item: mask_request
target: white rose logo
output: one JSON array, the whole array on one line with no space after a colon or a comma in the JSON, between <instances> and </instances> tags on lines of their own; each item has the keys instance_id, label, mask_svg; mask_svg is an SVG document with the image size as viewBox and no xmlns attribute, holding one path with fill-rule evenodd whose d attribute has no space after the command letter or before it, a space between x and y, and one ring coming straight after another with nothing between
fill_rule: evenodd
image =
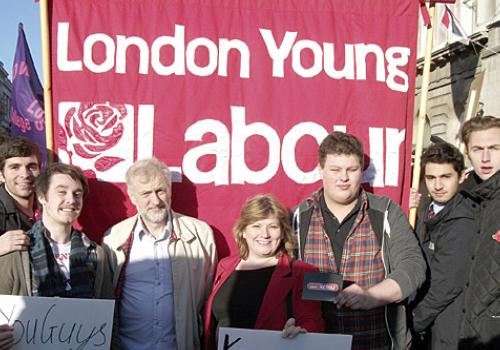
<instances>
[{"instance_id":1,"label":"white rose logo","mask_svg":"<svg viewBox=\"0 0 500 350\"><path fill-rule=\"evenodd\" d=\"M68 142L71 142L72 148L77 155L86 159L96 159L94 166L97 171L104 171L108 170L125 159L117 157L101 156L102 153L112 148L119 142L123 135L124 127L122 121L127 115L127 110L123 104L117 104L103 103L101 104L81 104L78 110L74 107L69 109L66 114L64 120L64 126L59 125L59 147L66 151L71 163L72 153L68 148Z\"/></svg>"}]
</instances>

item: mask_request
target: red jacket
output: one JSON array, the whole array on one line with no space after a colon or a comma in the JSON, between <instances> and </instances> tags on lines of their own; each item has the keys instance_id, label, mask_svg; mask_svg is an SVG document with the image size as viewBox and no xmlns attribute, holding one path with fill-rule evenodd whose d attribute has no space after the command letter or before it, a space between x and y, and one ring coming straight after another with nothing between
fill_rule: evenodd
<instances>
[{"instance_id":1,"label":"red jacket","mask_svg":"<svg viewBox=\"0 0 500 350\"><path fill-rule=\"evenodd\" d=\"M317 270L310 265L300 261L295 260L291 269L290 266L291 258L284 254L279 259L278 263L272 275L264 296L257 318L254 329L282 330L287 320L286 299L290 289L292 292L293 316L296 320L296 325L300 326L306 329L310 332L322 332L324 328L324 323L321 315L321 306L320 302L306 300L302 300L303 280L305 272L316 272ZM217 268L212 291L206 303L204 325L205 349L214 349L215 331L215 324L212 314L212 303L215 296L221 287L235 269L241 260L240 256L230 256L220 261Z\"/></svg>"}]
</instances>

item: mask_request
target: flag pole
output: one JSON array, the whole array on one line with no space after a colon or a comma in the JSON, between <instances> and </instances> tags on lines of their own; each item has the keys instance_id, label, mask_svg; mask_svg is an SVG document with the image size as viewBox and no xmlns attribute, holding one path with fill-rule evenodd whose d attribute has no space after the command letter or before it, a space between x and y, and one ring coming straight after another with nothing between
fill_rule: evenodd
<instances>
[{"instance_id":1,"label":"flag pole","mask_svg":"<svg viewBox=\"0 0 500 350\"><path fill-rule=\"evenodd\" d=\"M47 163L49 164L53 162L53 137L52 114L52 100L51 96L52 92L51 79L50 48L49 31L50 33L49 18L49 13L48 8L49 4L49 0L40 0L40 18L41 34L42 52L44 92L44 101L45 123L46 138L47 158Z\"/></svg>"},{"instance_id":2,"label":"flag pole","mask_svg":"<svg viewBox=\"0 0 500 350\"><path fill-rule=\"evenodd\" d=\"M420 159L423 146L423 139L426 115L427 104L430 73L430 68L433 44L433 37L435 17L435 3L431 2L429 5L429 13L430 23L426 31L426 44L422 77L419 111L417 122L416 140L414 163L412 177L412 188L418 190L420 181L420 170L421 164ZM415 227L416 221L416 216L417 208L410 208L409 215L409 220L412 227Z\"/></svg>"}]
</instances>

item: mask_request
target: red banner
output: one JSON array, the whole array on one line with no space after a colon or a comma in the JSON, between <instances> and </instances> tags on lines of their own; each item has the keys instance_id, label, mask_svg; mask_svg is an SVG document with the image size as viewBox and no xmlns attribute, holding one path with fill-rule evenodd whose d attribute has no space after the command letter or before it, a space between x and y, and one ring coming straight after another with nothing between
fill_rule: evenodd
<instances>
[{"instance_id":1,"label":"red banner","mask_svg":"<svg viewBox=\"0 0 500 350\"><path fill-rule=\"evenodd\" d=\"M231 228L245 199L257 193L273 193L288 206L293 206L320 186L317 168L317 144L332 130L346 130L364 141L368 161L364 176L365 185L376 193L387 195L400 202L408 188L411 146L418 9L418 2L411 0L372 0L368 1L320 0L267 1L263 0L183 0L58 0L51 3L52 66L55 136L55 147L61 160L79 165L94 176L82 223L86 232L97 239L108 226L135 212L125 192L124 173L134 160L153 155L166 162L174 170L173 205L175 210L205 220L215 228L219 251L223 255L234 249Z\"/></svg>"}]
</instances>

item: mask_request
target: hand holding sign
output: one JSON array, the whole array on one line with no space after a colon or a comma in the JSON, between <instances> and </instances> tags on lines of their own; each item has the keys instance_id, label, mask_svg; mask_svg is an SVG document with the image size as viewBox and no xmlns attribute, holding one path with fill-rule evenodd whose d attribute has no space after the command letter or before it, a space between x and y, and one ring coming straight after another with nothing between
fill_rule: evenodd
<instances>
[{"instance_id":1,"label":"hand holding sign","mask_svg":"<svg viewBox=\"0 0 500 350\"><path fill-rule=\"evenodd\" d=\"M13 332L13 328L8 325L4 324L5 325L0 325L0 350L4 350L11 349L12 346L14 341Z\"/></svg>"},{"instance_id":2,"label":"hand holding sign","mask_svg":"<svg viewBox=\"0 0 500 350\"><path fill-rule=\"evenodd\" d=\"M295 326L295 318L291 318L287 320L287 321L282 332L282 337L285 338L292 338L296 337L299 333L307 333L306 329L299 326Z\"/></svg>"}]
</instances>

